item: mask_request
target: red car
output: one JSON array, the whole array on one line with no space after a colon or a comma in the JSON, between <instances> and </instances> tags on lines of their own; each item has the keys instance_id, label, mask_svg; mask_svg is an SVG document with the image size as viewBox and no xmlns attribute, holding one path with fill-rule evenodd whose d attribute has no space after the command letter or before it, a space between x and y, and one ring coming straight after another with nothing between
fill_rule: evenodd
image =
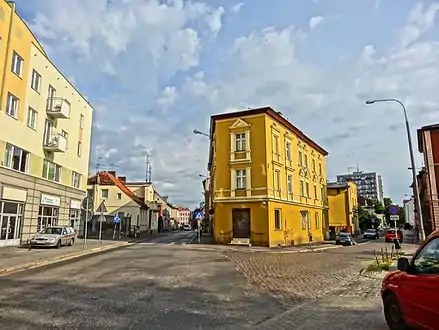
<instances>
[{"instance_id":1,"label":"red car","mask_svg":"<svg viewBox=\"0 0 439 330\"><path fill-rule=\"evenodd\" d=\"M398 258L398 270L391 272L383 279L381 291L386 322L391 330L399 330L411 328L430 330L439 330L439 230L435 230L422 244L418 249L412 259L402 258Z\"/></svg>"},{"instance_id":2,"label":"red car","mask_svg":"<svg viewBox=\"0 0 439 330\"><path fill-rule=\"evenodd\" d=\"M395 229L392 229L387 231L384 237L386 242L392 242L397 239L401 242L403 241L403 233L401 230L397 230L397 234L395 234Z\"/></svg>"}]
</instances>

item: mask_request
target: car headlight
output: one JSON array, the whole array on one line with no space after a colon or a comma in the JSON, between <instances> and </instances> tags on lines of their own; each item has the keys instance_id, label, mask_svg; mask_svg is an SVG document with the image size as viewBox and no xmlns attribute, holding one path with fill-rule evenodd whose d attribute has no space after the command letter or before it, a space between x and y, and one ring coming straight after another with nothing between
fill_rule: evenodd
<instances>
[{"instance_id":1,"label":"car headlight","mask_svg":"<svg viewBox=\"0 0 439 330\"><path fill-rule=\"evenodd\" d=\"M29 239L31 240L35 240L37 238L34 236Z\"/></svg>"},{"instance_id":2,"label":"car headlight","mask_svg":"<svg viewBox=\"0 0 439 330\"><path fill-rule=\"evenodd\" d=\"M55 242L55 238L53 237L49 239L49 240L53 242L54 240Z\"/></svg>"}]
</instances>

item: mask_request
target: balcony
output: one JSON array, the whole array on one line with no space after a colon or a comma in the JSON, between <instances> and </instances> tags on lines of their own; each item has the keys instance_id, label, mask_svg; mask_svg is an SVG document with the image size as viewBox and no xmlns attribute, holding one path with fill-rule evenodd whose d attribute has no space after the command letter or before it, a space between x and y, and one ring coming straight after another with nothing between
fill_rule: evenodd
<instances>
[{"instance_id":1,"label":"balcony","mask_svg":"<svg viewBox=\"0 0 439 330\"><path fill-rule=\"evenodd\" d=\"M48 137L44 139L43 144L43 149L47 151L54 152L62 152L62 153L66 152L67 148L67 140L64 136L59 133L51 133Z\"/></svg>"},{"instance_id":2,"label":"balcony","mask_svg":"<svg viewBox=\"0 0 439 330\"><path fill-rule=\"evenodd\" d=\"M49 97L47 100L47 105L46 110L48 115L53 118L62 119L66 119L70 118L70 114L71 106L69 102L65 99L60 97Z\"/></svg>"}]
</instances>

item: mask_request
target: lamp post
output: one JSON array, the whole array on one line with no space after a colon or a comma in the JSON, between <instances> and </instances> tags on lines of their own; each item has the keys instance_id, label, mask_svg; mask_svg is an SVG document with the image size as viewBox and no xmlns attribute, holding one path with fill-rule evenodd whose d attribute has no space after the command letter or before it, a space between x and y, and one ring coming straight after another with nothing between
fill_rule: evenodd
<instances>
[{"instance_id":1,"label":"lamp post","mask_svg":"<svg viewBox=\"0 0 439 330\"><path fill-rule=\"evenodd\" d=\"M202 135L206 136L206 137L210 138L210 136L206 133L203 132L196 129L194 129L193 132L193 134Z\"/></svg>"},{"instance_id":2,"label":"lamp post","mask_svg":"<svg viewBox=\"0 0 439 330\"><path fill-rule=\"evenodd\" d=\"M408 142L410 157L411 164L411 168L413 179L414 194L415 204L418 211L418 216L420 227L419 238L421 242L425 239L425 235L423 219L420 200L419 192L419 188L417 180L416 169L412 142L409 123L406 109L403 103L397 99L393 98L387 98L389 99L384 99L368 100L364 102L368 105L380 102L391 102L398 103L402 107L404 114L405 124Z\"/></svg>"}]
</instances>

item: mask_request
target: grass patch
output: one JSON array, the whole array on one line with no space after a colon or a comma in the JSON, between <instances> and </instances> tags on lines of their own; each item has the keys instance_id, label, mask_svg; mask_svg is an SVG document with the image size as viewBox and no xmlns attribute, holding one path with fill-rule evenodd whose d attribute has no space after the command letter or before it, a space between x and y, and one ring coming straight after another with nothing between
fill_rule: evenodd
<instances>
[{"instance_id":1,"label":"grass patch","mask_svg":"<svg viewBox=\"0 0 439 330\"><path fill-rule=\"evenodd\" d=\"M367 271L370 272L374 272L389 271L391 264L392 266L393 260L389 260L382 262L382 261L378 263L374 261L367 267Z\"/></svg>"}]
</instances>

